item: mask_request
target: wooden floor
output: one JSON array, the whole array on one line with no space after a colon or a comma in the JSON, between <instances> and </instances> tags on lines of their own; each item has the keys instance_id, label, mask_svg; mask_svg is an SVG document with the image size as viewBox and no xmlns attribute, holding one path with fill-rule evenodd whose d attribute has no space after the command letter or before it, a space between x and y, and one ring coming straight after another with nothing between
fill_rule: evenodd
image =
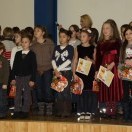
<instances>
[{"instance_id":1,"label":"wooden floor","mask_svg":"<svg viewBox=\"0 0 132 132\"><path fill-rule=\"evenodd\" d=\"M126 123L120 120L111 120L101 119L103 120L98 119L90 121L77 121L77 118L65 118L47 117L41 117L37 116L35 117L30 117L29 119L25 120L14 120L10 119L2 120L0 122L0 132L132 132L132 123Z\"/></svg>"}]
</instances>

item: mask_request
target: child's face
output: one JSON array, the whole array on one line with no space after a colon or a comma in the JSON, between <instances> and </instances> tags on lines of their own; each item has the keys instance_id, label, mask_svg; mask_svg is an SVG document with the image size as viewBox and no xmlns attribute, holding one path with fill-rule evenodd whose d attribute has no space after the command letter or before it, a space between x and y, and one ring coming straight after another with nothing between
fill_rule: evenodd
<instances>
[{"instance_id":1,"label":"child's face","mask_svg":"<svg viewBox=\"0 0 132 132\"><path fill-rule=\"evenodd\" d=\"M81 34L81 42L84 43L89 43L89 42L91 38L90 36L89 38L89 35L87 33L83 32Z\"/></svg>"},{"instance_id":2,"label":"child's face","mask_svg":"<svg viewBox=\"0 0 132 132\"><path fill-rule=\"evenodd\" d=\"M69 39L69 35L68 37L65 33L60 33L59 38L60 44L62 45L67 44L70 38Z\"/></svg>"},{"instance_id":3,"label":"child's face","mask_svg":"<svg viewBox=\"0 0 132 132\"><path fill-rule=\"evenodd\" d=\"M34 32L34 36L38 39L38 38L42 38L43 37L45 33L39 28L35 28Z\"/></svg>"},{"instance_id":4,"label":"child's face","mask_svg":"<svg viewBox=\"0 0 132 132\"><path fill-rule=\"evenodd\" d=\"M71 30L72 34L71 38L76 38L77 37L77 33L72 26L71 28L70 26L70 32Z\"/></svg>"},{"instance_id":5,"label":"child's face","mask_svg":"<svg viewBox=\"0 0 132 132\"><path fill-rule=\"evenodd\" d=\"M107 24L107 23L103 25L103 27L102 31L103 31L104 38L109 38L113 35L113 31L111 26L109 25L111 24Z\"/></svg>"},{"instance_id":6,"label":"child's face","mask_svg":"<svg viewBox=\"0 0 132 132\"><path fill-rule=\"evenodd\" d=\"M132 30L127 30L125 34L125 37L128 42L132 42Z\"/></svg>"},{"instance_id":7,"label":"child's face","mask_svg":"<svg viewBox=\"0 0 132 132\"><path fill-rule=\"evenodd\" d=\"M15 34L15 42L16 44L20 44L21 42L21 35L19 34Z\"/></svg>"},{"instance_id":8,"label":"child's face","mask_svg":"<svg viewBox=\"0 0 132 132\"><path fill-rule=\"evenodd\" d=\"M29 50L30 44L30 40L27 38L22 38L22 46L24 50Z\"/></svg>"}]
</instances>

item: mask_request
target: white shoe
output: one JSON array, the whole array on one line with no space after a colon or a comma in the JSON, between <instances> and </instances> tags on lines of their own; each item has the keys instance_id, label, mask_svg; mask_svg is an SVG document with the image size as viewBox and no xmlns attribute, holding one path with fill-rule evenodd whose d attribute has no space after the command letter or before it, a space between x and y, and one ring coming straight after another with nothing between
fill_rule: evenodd
<instances>
[{"instance_id":1,"label":"white shoe","mask_svg":"<svg viewBox=\"0 0 132 132\"><path fill-rule=\"evenodd\" d=\"M85 120L90 120L91 118L91 113L88 113L88 111L85 115Z\"/></svg>"},{"instance_id":2,"label":"white shoe","mask_svg":"<svg viewBox=\"0 0 132 132\"><path fill-rule=\"evenodd\" d=\"M81 119L79 120L84 120L85 118L85 114L86 113L82 112L79 118Z\"/></svg>"}]
</instances>

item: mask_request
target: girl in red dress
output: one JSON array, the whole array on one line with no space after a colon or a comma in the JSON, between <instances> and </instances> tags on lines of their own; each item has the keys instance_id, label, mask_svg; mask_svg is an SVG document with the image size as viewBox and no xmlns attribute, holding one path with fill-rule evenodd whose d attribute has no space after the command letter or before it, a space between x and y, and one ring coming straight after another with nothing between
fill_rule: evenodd
<instances>
[{"instance_id":1,"label":"girl in red dress","mask_svg":"<svg viewBox=\"0 0 132 132\"><path fill-rule=\"evenodd\" d=\"M120 51L121 43L117 26L114 20L110 19L109 19L103 24L102 29L100 39L98 43L97 49L96 60L96 75L98 72L99 68L101 65L105 67L109 70L114 74L114 77L110 86L111 87L108 87L103 83L101 81L100 86L99 99L100 103L105 103L106 107L106 114L110 116L110 117L116 114L116 106L117 102L121 100L122 98L123 92L122 83L120 79L118 77L118 68L117 68L119 60L119 55Z\"/></svg>"}]
</instances>

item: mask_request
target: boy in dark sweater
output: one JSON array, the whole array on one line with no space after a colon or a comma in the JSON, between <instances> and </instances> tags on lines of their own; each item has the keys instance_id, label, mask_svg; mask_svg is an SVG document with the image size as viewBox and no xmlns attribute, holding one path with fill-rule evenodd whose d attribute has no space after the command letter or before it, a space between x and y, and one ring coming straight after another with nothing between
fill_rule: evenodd
<instances>
[{"instance_id":1,"label":"boy in dark sweater","mask_svg":"<svg viewBox=\"0 0 132 132\"><path fill-rule=\"evenodd\" d=\"M12 72L12 80L11 84L16 84L16 89L15 106L15 111L14 118L27 118L29 114L31 102L31 88L34 87L36 76L36 72L37 66L35 53L29 50L30 45L32 40L31 36L27 34L23 34L22 37L22 44L23 50L16 53L14 62Z\"/></svg>"},{"instance_id":2,"label":"boy in dark sweater","mask_svg":"<svg viewBox=\"0 0 132 132\"><path fill-rule=\"evenodd\" d=\"M4 52L5 48L4 44L0 42L0 118L5 118L7 114L7 88L9 73L9 64L7 60L5 60L7 59L3 57L2 54Z\"/></svg>"}]
</instances>

